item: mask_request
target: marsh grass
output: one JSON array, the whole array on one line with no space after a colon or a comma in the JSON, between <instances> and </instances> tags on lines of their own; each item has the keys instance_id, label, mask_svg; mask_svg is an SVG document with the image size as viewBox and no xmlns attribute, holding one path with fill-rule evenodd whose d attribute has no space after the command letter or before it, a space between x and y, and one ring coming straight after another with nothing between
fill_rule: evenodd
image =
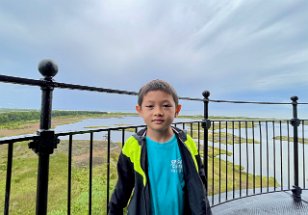
<instances>
[{"instance_id":1,"label":"marsh grass","mask_svg":"<svg viewBox=\"0 0 308 215\"><path fill-rule=\"evenodd\" d=\"M273 139L280 141L280 140L284 142L294 142L294 137L282 136L275 136ZM298 138L298 143L307 144L308 144L308 138Z\"/></svg>"},{"instance_id":2,"label":"marsh grass","mask_svg":"<svg viewBox=\"0 0 308 215\"><path fill-rule=\"evenodd\" d=\"M250 138L247 138L242 136L240 137L236 135L230 133L222 132L215 132L215 130L213 134L212 130L209 130L208 136L208 140L215 143L230 144L228 145L239 144L257 144L261 143L257 140L254 140ZM198 135L198 131L196 125L194 125L193 127L192 136L191 133L191 128L187 128L188 134L190 134L192 137L193 138L197 139L199 134L200 141L204 139L204 131L202 130L201 129Z\"/></svg>"},{"instance_id":3,"label":"marsh grass","mask_svg":"<svg viewBox=\"0 0 308 215\"><path fill-rule=\"evenodd\" d=\"M209 157L208 174L208 190L209 196L230 191L242 189L242 190L247 189L260 188L262 183L264 185L268 183L270 187L274 187L275 181L273 177L268 178L266 177L254 176L253 174L249 174L243 171L243 167L239 165L235 165L231 162L227 162L216 157ZM276 186L280 186L279 185L276 181Z\"/></svg>"},{"instance_id":4,"label":"marsh grass","mask_svg":"<svg viewBox=\"0 0 308 215\"><path fill-rule=\"evenodd\" d=\"M35 214L36 190L37 170L38 162L37 155L28 148L26 142L14 143L14 148L11 189L10 206L10 214L14 215L21 214L30 215ZM48 207L48 214L56 215L67 213L68 161L68 141L61 141L58 148L50 158L49 184ZM89 141L74 141L73 144L72 170L71 209L72 214L88 214L89 192ZM107 165L106 142L95 141L94 143L92 179L92 214L105 214L107 202L106 196L107 190ZM7 152L7 146L3 144L0 148L0 192L1 196L0 201L0 211L4 211L4 195L5 187L6 163L7 157L5 152ZM110 195L115 184L117 176L116 173L116 164L120 149L118 143L112 143L110 166L111 171L110 180Z\"/></svg>"}]
</instances>

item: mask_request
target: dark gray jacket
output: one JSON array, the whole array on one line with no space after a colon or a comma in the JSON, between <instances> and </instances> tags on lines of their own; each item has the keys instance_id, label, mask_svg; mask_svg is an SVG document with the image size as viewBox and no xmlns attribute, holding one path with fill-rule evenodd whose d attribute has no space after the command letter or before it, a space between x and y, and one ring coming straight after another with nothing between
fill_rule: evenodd
<instances>
[{"instance_id":1,"label":"dark gray jacket","mask_svg":"<svg viewBox=\"0 0 308 215\"><path fill-rule=\"evenodd\" d=\"M119 157L118 164L118 180L109 204L109 215L123 215L123 207L124 209L129 201L128 210L128 215L150 215L150 188L147 173L147 152L145 144L145 139L146 129L143 129L128 139L125 144ZM178 128L173 128L177 138L182 158L185 184L184 191L184 215L212 215L211 210L204 187L205 177L203 166L195 144L191 137Z\"/></svg>"}]
</instances>

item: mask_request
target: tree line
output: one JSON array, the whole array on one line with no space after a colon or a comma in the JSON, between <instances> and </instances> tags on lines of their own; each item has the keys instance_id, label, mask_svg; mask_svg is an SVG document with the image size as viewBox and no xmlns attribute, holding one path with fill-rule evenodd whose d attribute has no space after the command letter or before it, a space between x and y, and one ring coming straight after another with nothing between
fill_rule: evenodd
<instances>
[{"instance_id":1,"label":"tree line","mask_svg":"<svg viewBox=\"0 0 308 215\"><path fill-rule=\"evenodd\" d=\"M39 120L40 118L40 111L16 111L11 112L8 112L0 113L0 122L1 124L15 122L24 121ZM108 112L90 111L66 111L54 110L56 111L52 111L52 117L67 116L72 116L91 115L98 115L105 114Z\"/></svg>"}]
</instances>

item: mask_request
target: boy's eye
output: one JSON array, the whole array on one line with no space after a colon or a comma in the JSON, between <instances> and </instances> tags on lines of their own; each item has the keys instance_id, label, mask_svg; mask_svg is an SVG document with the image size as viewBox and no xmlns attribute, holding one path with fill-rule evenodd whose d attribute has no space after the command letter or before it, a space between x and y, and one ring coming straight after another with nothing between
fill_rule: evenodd
<instances>
[{"instance_id":1,"label":"boy's eye","mask_svg":"<svg viewBox=\"0 0 308 215\"><path fill-rule=\"evenodd\" d=\"M161 107L165 108L169 108L173 106L169 104L165 104Z\"/></svg>"},{"instance_id":2,"label":"boy's eye","mask_svg":"<svg viewBox=\"0 0 308 215\"><path fill-rule=\"evenodd\" d=\"M160 106L160 107L164 109L168 109L172 107L172 105L170 104L164 104ZM155 107L155 105L145 105L145 109L146 108L149 110L153 110Z\"/></svg>"},{"instance_id":3,"label":"boy's eye","mask_svg":"<svg viewBox=\"0 0 308 215\"><path fill-rule=\"evenodd\" d=\"M146 105L145 107L149 109L153 109L154 107L154 105Z\"/></svg>"}]
</instances>

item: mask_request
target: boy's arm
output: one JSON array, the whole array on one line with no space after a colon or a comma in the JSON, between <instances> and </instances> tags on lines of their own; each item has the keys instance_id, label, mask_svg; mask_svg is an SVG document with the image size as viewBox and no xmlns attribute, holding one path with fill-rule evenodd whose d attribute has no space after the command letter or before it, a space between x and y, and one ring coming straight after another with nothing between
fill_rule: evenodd
<instances>
[{"instance_id":1,"label":"boy's arm","mask_svg":"<svg viewBox=\"0 0 308 215\"><path fill-rule=\"evenodd\" d=\"M122 215L123 213L123 208L125 208L126 207L132 192L134 185L134 174L133 165L128 157L121 153L119 157L118 164L117 163L118 175L118 180L115 188L112 195L111 199L109 203L109 215Z\"/></svg>"}]
</instances>

